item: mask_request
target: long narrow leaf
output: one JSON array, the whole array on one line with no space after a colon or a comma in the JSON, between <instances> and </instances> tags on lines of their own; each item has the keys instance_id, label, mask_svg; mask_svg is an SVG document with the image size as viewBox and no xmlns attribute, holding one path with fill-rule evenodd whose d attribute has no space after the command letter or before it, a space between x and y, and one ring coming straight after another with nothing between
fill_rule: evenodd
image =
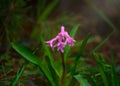
<instances>
[{"instance_id":1,"label":"long narrow leaf","mask_svg":"<svg viewBox=\"0 0 120 86\"><path fill-rule=\"evenodd\" d=\"M60 75L61 75L57 69L55 63L54 59L49 49L46 45L44 40L43 39L41 35L40 37L40 41L41 41L47 55L50 61L50 63L54 71L56 72L57 76L59 76L60 79Z\"/></svg>"},{"instance_id":2,"label":"long narrow leaf","mask_svg":"<svg viewBox=\"0 0 120 86\"><path fill-rule=\"evenodd\" d=\"M35 55L28 49L24 46L16 43L12 43L12 45L13 49L14 49L21 55L30 62L37 65L42 65L42 64L36 55Z\"/></svg>"},{"instance_id":3,"label":"long narrow leaf","mask_svg":"<svg viewBox=\"0 0 120 86\"><path fill-rule=\"evenodd\" d=\"M79 53L76 57L75 60L74 65L71 72L72 75L75 73L78 62L80 58L83 53L83 51L84 51L89 38L90 38L90 34L89 33L83 41L80 48Z\"/></svg>"},{"instance_id":4,"label":"long narrow leaf","mask_svg":"<svg viewBox=\"0 0 120 86\"><path fill-rule=\"evenodd\" d=\"M48 67L51 73L53 79L56 85L56 86L60 86L60 81L61 81L59 76L57 74L55 70L51 64L50 60L48 56L46 56L46 61L48 65Z\"/></svg>"},{"instance_id":5,"label":"long narrow leaf","mask_svg":"<svg viewBox=\"0 0 120 86\"><path fill-rule=\"evenodd\" d=\"M71 37L75 37L76 33L77 33L79 27L80 27L79 23L78 25L75 25L71 31L70 35Z\"/></svg>"},{"instance_id":6,"label":"long narrow leaf","mask_svg":"<svg viewBox=\"0 0 120 86\"><path fill-rule=\"evenodd\" d=\"M53 57L51 53L49 48L47 47L43 38L41 37L43 36L39 36L41 42L44 49L45 49L46 53L49 57L51 63L54 64L54 62L55 62Z\"/></svg>"},{"instance_id":7,"label":"long narrow leaf","mask_svg":"<svg viewBox=\"0 0 120 86\"><path fill-rule=\"evenodd\" d=\"M118 86L117 83L117 78L115 69L114 56L112 52L111 57L112 62L111 65L111 78L112 86Z\"/></svg>"},{"instance_id":8,"label":"long narrow leaf","mask_svg":"<svg viewBox=\"0 0 120 86\"><path fill-rule=\"evenodd\" d=\"M44 8L44 12L38 17L38 22L41 22L41 20L45 20L53 9L57 4L58 2L58 0L53 0L46 8L45 10Z\"/></svg>"},{"instance_id":9,"label":"long narrow leaf","mask_svg":"<svg viewBox=\"0 0 120 86\"><path fill-rule=\"evenodd\" d=\"M98 45L90 52L93 53L95 52L106 43L112 34L111 32L110 35L106 36L108 37L106 38Z\"/></svg>"},{"instance_id":10,"label":"long narrow leaf","mask_svg":"<svg viewBox=\"0 0 120 86\"><path fill-rule=\"evenodd\" d=\"M68 86L72 86L73 81L73 77L76 71L77 66L80 58L83 53L84 50L89 38L90 38L90 34L89 33L83 41L80 47L79 53L78 54L75 58L75 61L73 66L71 72L70 71L72 78L71 76L70 82L66 85Z\"/></svg>"},{"instance_id":11,"label":"long narrow leaf","mask_svg":"<svg viewBox=\"0 0 120 86\"><path fill-rule=\"evenodd\" d=\"M17 73L16 78L13 80L12 85L12 86L16 86L17 83L23 72L25 68L24 64Z\"/></svg>"},{"instance_id":12,"label":"long narrow leaf","mask_svg":"<svg viewBox=\"0 0 120 86\"><path fill-rule=\"evenodd\" d=\"M75 36L77 32L80 25L78 24L79 25L75 25L71 31L70 36L73 37ZM66 46L65 49L65 51L64 56L66 62L68 55L68 54L70 50L70 47Z\"/></svg>"},{"instance_id":13,"label":"long narrow leaf","mask_svg":"<svg viewBox=\"0 0 120 86\"><path fill-rule=\"evenodd\" d=\"M80 86L91 86L87 80L85 79L79 74L80 75L76 75L74 76L77 81L79 82Z\"/></svg>"},{"instance_id":14,"label":"long narrow leaf","mask_svg":"<svg viewBox=\"0 0 120 86\"><path fill-rule=\"evenodd\" d=\"M14 49L22 56L30 62L37 65L37 67L38 65L41 70L45 75L52 85L54 86L54 83L50 73L49 74L49 70L44 66L43 65L41 61L39 60L41 59L37 59L39 58L35 55L29 50L25 47L19 44L13 43L12 44L13 49Z\"/></svg>"},{"instance_id":15,"label":"long narrow leaf","mask_svg":"<svg viewBox=\"0 0 120 86\"><path fill-rule=\"evenodd\" d=\"M108 23L108 24L113 30L113 32L117 30L117 29L110 19L103 13L101 9L100 9L93 3L89 0L84 0L97 12L104 21Z\"/></svg>"},{"instance_id":16,"label":"long narrow leaf","mask_svg":"<svg viewBox=\"0 0 120 86\"><path fill-rule=\"evenodd\" d=\"M106 75L105 72L104 68L100 61L99 56L97 53L94 53L94 57L98 66L99 71L103 80L105 86L109 86L109 83Z\"/></svg>"},{"instance_id":17,"label":"long narrow leaf","mask_svg":"<svg viewBox=\"0 0 120 86\"><path fill-rule=\"evenodd\" d=\"M94 81L95 86L101 86L99 81L97 77L94 75L92 77L93 83Z\"/></svg>"}]
</instances>

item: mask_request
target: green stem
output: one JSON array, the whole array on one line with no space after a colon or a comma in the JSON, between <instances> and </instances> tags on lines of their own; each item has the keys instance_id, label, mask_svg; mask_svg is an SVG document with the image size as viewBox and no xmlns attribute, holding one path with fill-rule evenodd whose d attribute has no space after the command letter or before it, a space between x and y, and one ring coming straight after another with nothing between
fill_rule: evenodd
<instances>
[{"instance_id":1,"label":"green stem","mask_svg":"<svg viewBox=\"0 0 120 86\"><path fill-rule=\"evenodd\" d=\"M65 66L64 55L65 54L61 53L62 59L62 66L63 70L62 75L61 85L64 86L64 82L65 74Z\"/></svg>"}]
</instances>

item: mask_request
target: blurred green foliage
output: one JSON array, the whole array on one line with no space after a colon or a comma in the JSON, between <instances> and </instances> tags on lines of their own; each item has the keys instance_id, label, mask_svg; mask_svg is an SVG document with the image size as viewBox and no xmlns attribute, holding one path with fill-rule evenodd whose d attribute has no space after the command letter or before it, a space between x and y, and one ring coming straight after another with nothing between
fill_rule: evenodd
<instances>
[{"instance_id":1,"label":"blurred green foliage","mask_svg":"<svg viewBox=\"0 0 120 86\"><path fill-rule=\"evenodd\" d=\"M23 26L26 20L24 19L25 11L26 13L26 8L24 7L26 4L27 3L23 0L1 0L0 3L0 14L1 12L0 17L0 29L1 27L0 32L1 36L0 40L2 41L3 40L9 43L11 42L9 41L14 41L20 38L21 34L22 34L21 30L23 29ZM19 34L18 32L19 30Z\"/></svg>"},{"instance_id":2,"label":"blurred green foliage","mask_svg":"<svg viewBox=\"0 0 120 86\"><path fill-rule=\"evenodd\" d=\"M0 3L0 29L1 27L0 32L1 35L0 40L3 41L3 40L9 43L13 41L20 41L20 38L26 34L24 31L30 31L30 29L27 29L26 26L31 24L28 23L32 23L33 25L32 24L33 29L31 34L35 37L38 34L42 31L41 29L45 27L43 27L44 23L44 20L45 22L52 11L55 7L58 1L59 0L54 0L50 2L47 1L49 0L35 0L37 1L29 0L31 1L23 0L1 0ZM30 33L29 34L30 36Z\"/></svg>"}]
</instances>

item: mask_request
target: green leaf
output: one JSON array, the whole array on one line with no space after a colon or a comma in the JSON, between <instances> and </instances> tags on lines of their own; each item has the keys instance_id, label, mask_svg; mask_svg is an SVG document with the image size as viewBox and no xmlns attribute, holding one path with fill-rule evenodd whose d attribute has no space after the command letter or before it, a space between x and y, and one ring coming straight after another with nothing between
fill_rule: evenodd
<instances>
[{"instance_id":1,"label":"green leaf","mask_svg":"<svg viewBox=\"0 0 120 86\"><path fill-rule=\"evenodd\" d=\"M41 59L37 59L39 58L35 55L29 50L25 47L19 44L13 43L11 44L13 48L14 49L22 56L30 62L37 65L38 67L39 65L39 67L44 74L47 78L51 84L53 86L55 86L55 84L49 71L47 67L43 65L41 61L39 60Z\"/></svg>"},{"instance_id":2,"label":"green leaf","mask_svg":"<svg viewBox=\"0 0 120 86\"><path fill-rule=\"evenodd\" d=\"M53 57L50 51L50 50L46 45L44 40L42 36L39 36L41 42L44 49L45 49L46 53L49 57L51 63L54 65L54 61L55 62Z\"/></svg>"},{"instance_id":3,"label":"green leaf","mask_svg":"<svg viewBox=\"0 0 120 86\"><path fill-rule=\"evenodd\" d=\"M70 36L73 37L75 36L77 32L80 25L78 24L79 25L75 25L71 31ZM70 47L68 46L65 47L65 51L64 56L66 62L70 49Z\"/></svg>"},{"instance_id":4,"label":"green leaf","mask_svg":"<svg viewBox=\"0 0 120 86\"><path fill-rule=\"evenodd\" d=\"M77 81L79 82L80 86L91 86L87 80L82 77L82 75L78 74L80 75L76 75L74 76Z\"/></svg>"},{"instance_id":5,"label":"green leaf","mask_svg":"<svg viewBox=\"0 0 120 86\"><path fill-rule=\"evenodd\" d=\"M71 31L70 36L73 37L75 36L77 32L79 27L80 27L79 23L78 25L75 25Z\"/></svg>"},{"instance_id":6,"label":"green leaf","mask_svg":"<svg viewBox=\"0 0 120 86\"><path fill-rule=\"evenodd\" d=\"M38 23L46 19L51 12L52 12L53 8L57 5L58 1L59 0L53 0L44 10L44 11L38 18Z\"/></svg>"},{"instance_id":7,"label":"green leaf","mask_svg":"<svg viewBox=\"0 0 120 86\"><path fill-rule=\"evenodd\" d=\"M41 16L40 15L42 11L45 7L47 0L38 0L37 3L38 1L37 5L36 10L37 8L37 16Z\"/></svg>"},{"instance_id":8,"label":"green leaf","mask_svg":"<svg viewBox=\"0 0 120 86\"><path fill-rule=\"evenodd\" d=\"M53 79L56 84L56 86L60 86L60 80L61 82L60 78L51 64L50 60L48 56L46 56L46 62L48 65L48 67L51 73Z\"/></svg>"},{"instance_id":9,"label":"green leaf","mask_svg":"<svg viewBox=\"0 0 120 86\"><path fill-rule=\"evenodd\" d=\"M22 56L30 62L37 65L42 65L41 61L39 60L37 56L32 53L34 52L32 52L24 46L16 43L12 43L12 47Z\"/></svg>"},{"instance_id":10,"label":"green leaf","mask_svg":"<svg viewBox=\"0 0 120 86\"><path fill-rule=\"evenodd\" d=\"M81 56L82 55L85 48L90 37L90 34L88 34L84 40L83 40L81 45L80 48L78 55L75 57L74 65L73 66L70 73L72 77L71 76L70 82L66 85L68 86L72 86L73 81L73 77L76 71L77 66L79 62L79 60Z\"/></svg>"},{"instance_id":11,"label":"green leaf","mask_svg":"<svg viewBox=\"0 0 120 86\"><path fill-rule=\"evenodd\" d=\"M118 86L117 83L118 82L115 69L114 56L112 51L111 58L112 61L111 66L111 76L112 86Z\"/></svg>"},{"instance_id":12,"label":"green leaf","mask_svg":"<svg viewBox=\"0 0 120 86\"><path fill-rule=\"evenodd\" d=\"M93 74L92 79L95 84L95 86L101 86L99 81L97 77L94 75Z\"/></svg>"},{"instance_id":13,"label":"green leaf","mask_svg":"<svg viewBox=\"0 0 120 86\"><path fill-rule=\"evenodd\" d=\"M44 48L47 55L50 61L51 65L59 77L60 77L61 74L60 74L55 65L55 62L53 57L51 53L49 48L46 46L45 42L42 37L43 36L40 36L40 40L43 46L43 48Z\"/></svg>"},{"instance_id":14,"label":"green leaf","mask_svg":"<svg viewBox=\"0 0 120 86\"><path fill-rule=\"evenodd\" d=\"M21 77L24 70L26 66L27 65L23 65L17 73L16 78L13 80L12 85L12 86L16 86L17 83L20 77Z\"/></svg>"},{"instance_id":15,"label":"green leaf","mask_svg":"<svg viewBox=\"0 0 120 86\"><path fill-rule=\"evenodd\" d=\"M100 55L96 53L94 53L94 57L98 66L99 71L103 80L105 86L109 86L109 84L107 76L105 72L105 69L103 65L102 64L102 63L99 58Z\"/></svg>"},{"instance_id":16,"label":"green leaf","mask_svg":"<svg viewBox=\"0 0 120 86\"><path fill-rule=\"evenodd\" d=\"M100 9L93 3L89 0L86 0L87 3L97 12L104 21L108 23L108 24L113 30L113 32L117 30L117 29L110 19L106 16L104 12L103 13L101 9Z\"/></svg>"},{"instance_id":17,"label":"green leaf","mask_svg":"<svg viewBox=\"0 0 120 86\"><path fill-rule=\"evenodd\" d=\"M89 33L83 41L80 47L80 49L78 54L75 59L74 65L71 72L72 75L75 73L78 62L80 58L83 53L83 51L84 51L87 44L89 37L90 39L90 35Z\"/></svg>"},{"instance_id":18,"label":"green leaf","mask_svg":"<svg viewBox=\"0 0 120 86\"><path fill-rule=\"evenodd\" d=\"M95 52L105 44L108 40L112 34L112 33L106 37L103 41L92 50L91 53L94 53Z\"/></svg>"}]
</instances>

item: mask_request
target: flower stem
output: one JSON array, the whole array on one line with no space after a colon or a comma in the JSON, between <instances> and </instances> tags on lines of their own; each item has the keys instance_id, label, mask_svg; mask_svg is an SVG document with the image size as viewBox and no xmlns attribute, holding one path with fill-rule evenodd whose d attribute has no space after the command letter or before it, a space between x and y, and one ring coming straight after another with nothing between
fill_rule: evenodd
<instances>
[{"instance_id":1,"label":"flower stem","mask_svg":"<svg viewBox=\"0 0 120 86\"><path fill-rule=\"evenodd\" d=\"M62 75L61 86L64 86L64 82L65 74L65 66L64 55L65 54L61 53L62 59L62 66L63 70Z\"/></svg>"}]
</instances>

